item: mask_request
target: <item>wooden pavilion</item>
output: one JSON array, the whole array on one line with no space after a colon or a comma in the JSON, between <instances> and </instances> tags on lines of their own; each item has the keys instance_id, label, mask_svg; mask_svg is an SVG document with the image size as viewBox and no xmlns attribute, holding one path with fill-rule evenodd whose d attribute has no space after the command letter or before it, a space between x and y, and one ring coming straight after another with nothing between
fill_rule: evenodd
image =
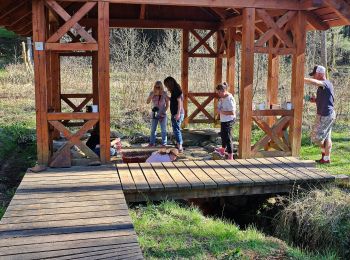
<instances>
[{"instance_id":1,"label":"wooden pavilion","mask_svg":"<svg viewBox=\"0 0 350 260\"><path fill-rule=\"evenodd\" d=\"M101 154L99 158L103 164L109 161L110 126L109 81L109 28L173 28L182 29L182 45L181 84L184 91L185 125L192 123L214 122L215 114L211 114L204 108L215 99L215 93L193 93L188 83L189 58L202 57L215 59L215 85L223 80L223 58L227 58L227 71L226 79L231 87L230 91L234 93L235 65L235 43L241 41L241 46L240 119L239 154L242 159L262 155L261 151L272 140L277 150L263 153L269 155L283 154L297 156L300 150L304 87L304 67L307 30L326 30L333 26L350 24L350 0L344 0L161 0L1 0L0 13L0 25L20 35L33 37L34 47L36 118L37 124L37 155L39 164L61 165L70 155L70 148L75 145L91 158L97 157L79 138L98 123L100 131ZM279 55L292 55L291 102L293 106L292 110L274 109L252 111L252 89L255 53L265 53L269 56L268 66L267 105L277 103L279 60ZM62 94L60 83L60 60L61 56L92 56L92 84L90 93ZM251 130L253 121L267 134L255 144L251 145ZM69 141L54 154L52 148L52 141L61 132ZM98 106L98 112L86 113L81 111L89 102ZM65 102L73 109L69 114L61 111L61 102ZM199 41L194 47L189 45L190 34ZM197 107L193 113L188 114L188 101ZM75 134L66 128L70 126L81 127ZM79 98L83 101L79 105L71 102L72 98ZM207 42L211 37L215 39L215 49ZM201 111L208 119L195 119ZM197 97L207 97L203 103L199 102ZM285 138L284 131L289 128L289 137ZM204 37L202 31L197 30L206 30ZM270 119L261 120L262 116Z\"/></svg>"}]
</instances>

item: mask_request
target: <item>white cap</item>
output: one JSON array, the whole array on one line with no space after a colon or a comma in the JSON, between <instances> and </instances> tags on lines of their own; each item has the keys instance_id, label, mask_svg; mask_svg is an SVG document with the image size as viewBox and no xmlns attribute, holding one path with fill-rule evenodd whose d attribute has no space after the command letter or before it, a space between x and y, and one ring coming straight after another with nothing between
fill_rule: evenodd
<instances>
[{"instance_id":1,"label":"white cap","mask_svg":"<svg viewBox=\"0 0 350 260\"><path fill-rule=\"evenodd\" d=\"M312 76L316 73L326 74L326 70L325 67L324 67L320 65L316 65L313 69L314 70L310 73L308 74L311 76Z\"/></svg>"},{"instance_id":2,"label":"white cap","mask_svg":"<svg viewBox=\"0 0 350 260\"><path fill-rule=\"evenodd\" d=\"M326 71L325 67L318 65L316 69L316 72L319 73L325 74L326 72Z\"/></svg>"}]
</instances>

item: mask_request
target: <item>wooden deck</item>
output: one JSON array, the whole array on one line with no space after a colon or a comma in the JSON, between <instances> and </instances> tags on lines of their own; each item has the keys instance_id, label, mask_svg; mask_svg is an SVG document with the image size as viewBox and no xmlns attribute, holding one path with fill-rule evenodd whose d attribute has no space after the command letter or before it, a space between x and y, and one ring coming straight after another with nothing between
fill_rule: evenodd
<instances>
[{"instance_id":1,"label":"wooden deck","mask_svg":"<svg viewBox=\"0 0 350 260\"><path fill-rule=\"evenodd\" d=\"M162 163L118 164L116 170L113 166L93 167L74 167L66 169L51 169L44 172L26 174L0 223L0 259L75 259L79 258L98 259L143 259L134 229L128 211L127 201L131 202L153 200L194 198L288 192L296 186L313 186L333 181L334 177L314 167L312 163L290 157L284 158L275 158L253 159L229 161L187 161L171 163Z\"/></svg>"},{"instance_id":2,"label":"wooden deck","mask_svg":"<svg viewBox=\"0 0 350 260\"><path fill-rule=\"evenodd\" d=\"M282 193L290 191L297 186L306 187L306 188L316 186L328 182L334 181L335 177L320 170L314 167L314 163L307 161L302 161L292 157L278 157L274 158L263 158L228 161L221 160L213 161L188 161L169 163L147 163L117 164L118 173L126 201L131 202L152 200L173 199L200 198L226 196L247 195L273 193Z\"/></svg>"},{"instance_id":3,"label":"wooden deck","mask_svg":"<svg viewBox=\"0 0 350 260\"><path fill-rule=\"evenodd\" d=\"M74 167L67 169L52 169L45 172L26 174L0 223L0 259L44 259L48 258L63 259L75 259L79 258L98 259L143 259L128 211L124 196L114 168L106 167Z\"/></svg>"}]
</instances>

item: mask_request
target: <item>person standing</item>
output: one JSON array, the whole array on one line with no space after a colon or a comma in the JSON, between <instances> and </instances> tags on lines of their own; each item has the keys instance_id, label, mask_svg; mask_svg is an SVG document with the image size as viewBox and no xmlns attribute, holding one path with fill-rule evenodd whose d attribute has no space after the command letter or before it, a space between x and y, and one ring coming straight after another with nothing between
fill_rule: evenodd
<instances>
[{"instance_id":1,"label":"person standing","mask_svg":"<svg viewBox=\"0 0 350 260\"><path fill-rule=\"evenodd\" d=\"M153 87L153 91L151 91L147 100L147 105L152 101L151 127L150 143L149 144L150 147L155 146L156 142L156 131L159 122L161 128L162 146L167 146L167 119L166 112L169 106L169 99L161 81L156 81Z\"/></svg>"},{"instance_id":2,"label":"person standing","mask_svg":"<svg viewBox=\"0 0 350 260\"><path fill-rule=\"evenodd\" d=\"M316 118L314 124L312 128L311 139L314 143L320 146L322 155L321 159L315 161L321 164L328 164L332 161L330 159L332 146L331 133L332 127L335 121L336 115L334 108L334 91L332 83L326 79L326 69L322 66L318 65L313 68L313 71L309 74L313 78L305 78L304 80L306 84L312 85L317 87L316 101L317 113Z\"/></svg>"},{"instance_id":3,"label":"person standing","mask_svg":"<svg viewBox=\"0 0 350 260\"><path fill-rule=\"evenodd\" d=\"M222 156L226 155L225 154L226 150L228 154L228 160L233 160L233 148L232 127L236 120L236 104L234 98L232 94L228 92L228 84L224 82L220 84L216 87L216 91L219 97L218 107L218 111L220 116L221 128L221 133L222 147L215 150Z\"/></svg>"},{"instance_id":4,"label":"person standing","mask_svg":"<svg viewBox=\"0 0 350 260\"><path fill-rule=\"evenodd\" d=\"M182 90L180 86L173 77L168 77L164 80L164 84L167 88L170 93L171 93L170 102L171 119L173 131L176 141L176 146L180 153L181 152L183 151L183 142L181 130L181 124L184 119L183 99L183 95Z\"/></svg>"}]
</instances>

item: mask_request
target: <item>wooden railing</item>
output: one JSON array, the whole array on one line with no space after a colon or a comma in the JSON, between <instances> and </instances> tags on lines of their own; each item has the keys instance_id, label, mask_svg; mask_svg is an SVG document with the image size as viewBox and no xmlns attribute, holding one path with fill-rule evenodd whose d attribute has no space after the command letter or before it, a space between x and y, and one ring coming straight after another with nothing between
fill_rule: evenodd
<instances>
[{"instance_id":1,"label":"wooden railing","mask_svg":"<svg viewBox=\"0 0 350 260\"><path fill-rule=\"evenodd\" d=\"M62 134L67 140L67 142L55 152L52 156L50 160L50 167L71 167L71 155L70 150L73 146L77 146L89 159L94 160L99 160L99 157L88 147L81 141L81 137L89 130L94 127L99 120L99 113L48 113L47 116L49 124ZM63 122L69 120L85 120L82 126L76 133L72 133L69 129L67 129Z\"/></svg>"},{"instance_id":2,"label":"wooden railing","mask_svg":"<svg viewBox=\"0 0 350 260\"><path fill-rule=\"evenodd\" d=\"M196 108L188 117L188 123L214 123L215 121L215 115L212 115L204 108L209 104L217 97L217 93L211 93L203 92L197 93L189 92L188 94L188 98L196 107ZM201 111L206 117L206 119L195 119L195 118ZM196 98L199 97L207 97L201 104Z\"/></svg>"},{"instance_id":3,"label":"wooden railing","mask_svg":"<svg viewBox=\"0 0 350 260\"><path fill-rule=\"evenodd\" d=\"M257 110L253 111L252 119L257 126L265 132L265 135L257 142L252 146L251 150L251 154L255 156L286 156L291 155L291 148L289 140L287 128L289 127L292 118L294 114L294 110L276 109L278 110ZM267 117L277 117L273 125L269 125ZM273 148L273 151L266 151L270 148Z\"/></svg>"},{"instance_id":4,"label":"wooden railing","mask_svg":"<svg viewBox=\"0 0 350 260\"><path fill-rule=\"evenodd\" d=\"M60 96L63 101L74 111L71 112L82 112L83 108L92 100L93 96L93 94L61 94ZM70 122L70 120L67 120L63 121L64 126L71 127L83 126L84 122ZM83 99L78 105L74 104L70 99L73 99L71 98L79 99Z\"/></svg>"}]
</instances>

